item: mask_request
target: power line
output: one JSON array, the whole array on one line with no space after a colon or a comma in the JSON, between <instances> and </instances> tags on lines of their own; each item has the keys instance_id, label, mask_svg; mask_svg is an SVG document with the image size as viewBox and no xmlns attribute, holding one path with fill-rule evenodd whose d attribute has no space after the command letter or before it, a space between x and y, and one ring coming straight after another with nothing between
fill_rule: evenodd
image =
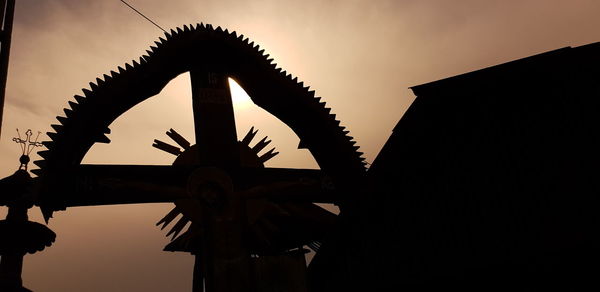
<instances>
[{"instance_id":1,"label":"power line","mask_svg":"<svg viewBox=\"0 0 600 292\"><path fill-rule=\"evenodd\" d=\"M121 2L133 10L141 16L147 20L155 26L162 30L163 32L167 33L167 31L150 19L143 14L135 8L123 0L120 0Z\"/></svg>"}]
</instances>

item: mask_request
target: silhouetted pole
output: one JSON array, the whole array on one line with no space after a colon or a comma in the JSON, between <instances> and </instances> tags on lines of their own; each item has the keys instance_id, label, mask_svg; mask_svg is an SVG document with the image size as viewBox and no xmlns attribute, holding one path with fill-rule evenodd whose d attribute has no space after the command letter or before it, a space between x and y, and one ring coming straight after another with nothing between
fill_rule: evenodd
<instances>
[{"instance_id":1,"label":"silhouetted pole","mask_svg":"<svg viewBox=\"0 0 600 292\"><path fill-rule=\"evenodd\" d=\"M0 15L0 24L1 28L0 33L0 136L1 138L1 133L5 95L8 70L11 39L13 20L15 4L15 0L0 0L0 7L2 13Z\"/></svg>"}]
</instances>

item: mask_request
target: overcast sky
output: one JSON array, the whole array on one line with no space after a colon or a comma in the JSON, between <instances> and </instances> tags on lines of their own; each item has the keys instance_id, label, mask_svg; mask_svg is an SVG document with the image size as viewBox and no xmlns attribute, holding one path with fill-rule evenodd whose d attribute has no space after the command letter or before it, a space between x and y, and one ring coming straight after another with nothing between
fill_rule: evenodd
<instances>
[{"instance_id":1,"label":"overcast sky","mask_svg":"<svg viewBox=\"0 0 600 292\"><path fill-rule=\"evenodd\" d=\"M600 1L569 0L559 1L546 0L484 1L323 0L319 1L231 0L208 1L192 0L128 0L165 29L203 21L238 31L262 46L281 67L296 76L323 97L362 147L368 162L372 162L389 136L391 130L414 99L409 87L567 46L575 46L600 41ZM97 77L140 56L163 33L117 0L17 0L0 148L0 176L5 177L18 168L19 147L10 140L16 135L15 128L47 132L70 100ZM35 291L190 291L192 260L190 255L161 252L167 241L154 223L168 211L169 205L141 205L134 206L73 208L57 213L49 225L58 235L56 244L42 253L26 257L23 277L27 287ZM143 103L124 115L112 125L111 144L94 146L83 162L89 163L170 164L174 158L151 147L154 138L166 140L165 131L172 127L193 141L193 132L189 78L183 74L171 83L157 96ZM299 139L278 121L236 95L240 100L235 106L238 135L242 135L252 126L257 126L260 135L269 135L281 154L271 161L270 166L285 167L317 167L307 151L294 149ZM29 213L33 220L41 221L38 210L34 209Z\"/></svg>"}]
</instances>

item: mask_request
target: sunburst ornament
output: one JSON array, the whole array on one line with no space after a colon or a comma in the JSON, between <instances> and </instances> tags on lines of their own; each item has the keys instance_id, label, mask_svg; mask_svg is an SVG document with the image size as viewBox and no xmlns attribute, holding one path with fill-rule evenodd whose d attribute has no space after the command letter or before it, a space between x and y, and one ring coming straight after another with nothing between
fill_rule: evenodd
<instances>
[{"instance_id":1,"label":"sunburst ornament","mask_svg":"<svg viewBox=\"0 0 600 292\"><path fill-rule=\"evenodd\" d=\"M267 136L263 138L253 146L250 146L258 131L252 127L250 129L241 141L238 141L240 153L240 162L242 167L264 167L265 163L274 157L279 154L274 147L262 154L259 153L271 143ZM179 147L170 144L157 139L155 139L152 146L163 151L171 154L177 156L174 165L185 165L198 163L197 158L198 157L196 145L192 145L189 141L174 130L170 129L166 133Z\"/></svg>"}]
</instances>

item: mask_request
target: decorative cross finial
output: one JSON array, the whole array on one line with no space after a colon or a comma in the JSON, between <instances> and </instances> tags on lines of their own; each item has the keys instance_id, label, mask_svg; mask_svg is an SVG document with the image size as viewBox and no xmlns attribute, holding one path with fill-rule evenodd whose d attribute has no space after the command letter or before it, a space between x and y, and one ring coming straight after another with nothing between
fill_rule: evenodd
<instances>
[{"instance_id":1,"label":"decorative cross finial","mask_svg":"<svg viewBox=\"0 0 600 292\"><path fill-rule=\"evenodd\" d=\"M35 147L39 147L42 146L42 143L38 142L39 135L42 133L39 130L34 142L31 139L33 135L31 129L28 129L25 134L25 139L22 139L20 133L18 129L16 129L18 136L19 137L11 139L20 145L22 150L22 154L19 159L20 165L19 169L27 170L28 164L30 160L29 155Z\"/></svg>"}]
</instances>

